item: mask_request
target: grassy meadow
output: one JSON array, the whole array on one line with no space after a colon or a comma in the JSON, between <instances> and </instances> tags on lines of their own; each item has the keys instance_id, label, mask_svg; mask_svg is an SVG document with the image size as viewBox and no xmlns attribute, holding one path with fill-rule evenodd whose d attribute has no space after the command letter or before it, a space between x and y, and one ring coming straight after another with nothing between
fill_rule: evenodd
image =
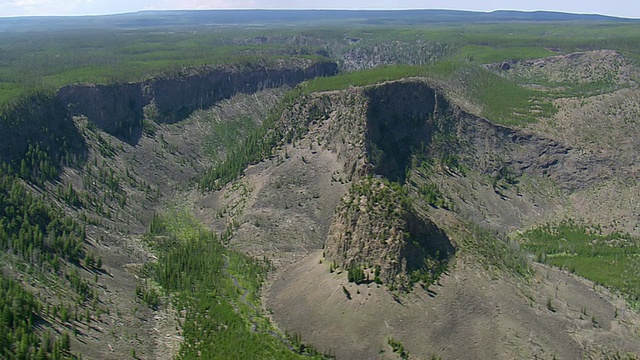
<instances>
[{"instance_id":1,"label":"grassy meadow","mask_svg":"<svg viewBox=\"0 0 640 360\"><path fill-rule=\"evenodd\" d=\"M640 305L640 239L626 234L620 233L603 234L600 228L586 225L572 220L567 220L554 224L549 224L528 230L520 236L524 248L535 255L536 260L562 268L593 281L597 284L603 285L615 291L619 291L636 306Z\"/></svg>"}]
</instances>

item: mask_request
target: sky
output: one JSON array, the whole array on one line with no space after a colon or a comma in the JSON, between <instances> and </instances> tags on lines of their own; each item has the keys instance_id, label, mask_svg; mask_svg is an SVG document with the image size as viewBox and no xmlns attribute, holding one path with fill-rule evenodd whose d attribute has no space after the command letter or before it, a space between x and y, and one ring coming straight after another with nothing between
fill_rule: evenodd
<instances>
[{"instance_id":1,"label":"sky","mask_svg":"<svg viewBox=\"0 0 640 360\"><path fill-rule=\"evenodd\" d=\"M633 18L640 18L640 0L530 0L526 1L516 0L494 0L490 1L474 0L428 0L424 1L412 0L311 0L304 1L298 0L0 0L0 16L67 15L88 15L109 14L147 10L202 9L449 9L482 11L503 10L522 10L526 11L543 10L579 13L591 13Z\"/></svg>"}]
</instances>

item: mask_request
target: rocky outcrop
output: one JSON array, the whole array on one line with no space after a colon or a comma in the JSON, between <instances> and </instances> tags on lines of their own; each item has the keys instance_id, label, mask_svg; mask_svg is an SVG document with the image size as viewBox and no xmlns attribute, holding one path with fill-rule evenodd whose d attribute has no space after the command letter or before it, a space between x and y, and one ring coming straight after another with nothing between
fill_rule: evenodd
<instances>
[{"instance_id":1,"label":"rocky outcrop","mask_svg":"<svg viewBox=\"0 0 640 360\"><path fill-rule=\"evenodd\" d=\"M417 272L432 271L430 260L451 254L454 250L447 237L429 217L429 212L420 210L433 205L402 195L405 191L415 197L422 196L414 177L409 183L405 183L406 174L426 160L446 174L450 166L463 167L485 178L500 177L516 182L523 175L549 178L568 193L595 186L618 171L603 159L582 154L557 140L532 131L501 126L467 112L449 102L441 89L421 79L409 79L366 87L313 95L296 108L290 115L300 114L309 128L309 136L334 152L345 162L345 170L352 182L352 187L338 209L325 246L326 259L345 269L356 267L370 268L380 267L382 281L391 284L404 284ZM448 173L452 177L465 175ZM420 176L429 177L423 170ZM411 206L415 200L419 205ZM487 182L486 187L493 193Z\"/></svg>"},{"instance_id":2,"label":"rocky outcrop","mask_svg":"<svg viewBox=\"0 0 640 360\"><path fill-rule=\"evenodd\" d=\"M438 271L437 267L455 250L444 233L430 220L418 217L413 211L409 201L399 185L392 185L388 182L376 178L368 177L359 180L353 184L348 194L343 198L331 227L325 249L325 257L336 265L345 269L360 268L369 269L371 281L376 275L382 283L405 287L420 277L431 276Z\"/></svg>"},{"instance_id":3,"label":"rocky outcrop","mask_svg":"<svg viewBox=\"0 0 640 360\"><path fill-rule=\"evenodd\" d=\"M363 176L369 173L366 157L366 120L367 104L363 89L359 88L341 92L316 93L303 96L291 106L284 110L277 126L281 129L283 133L290 134L292 138L304 136L304 134L325 148L337 154L338 159L344 166L343 170L349 180Z\"/></svg>"},{"instance_id":4,"label":"rocky outcrop","mask_svg":"<svg viewBox=\"0 0 640 360\"><path fill-rule=\"evenodd\" d=\"M320 76L334 75L337 71L337 64L327 61L315 61L304 59L291 59L289 60L278 60L268 63L241 65L229 65L186 69L177 75L157 77L138 83L103 85L70 85L62 88L57 92L56 99L66 106L70 115L84 115L102 129L115 135L130 137L139 126L145 114L145 110L149 110L147 115L161 122L174 122L186 118L193 110L211 107L217 102L238 93L251 93L268 87L293 86L305 80Z\"/></svg>"},{"instance_id":5,"label":"rocky outcrop","mask_svg":"<svg viewBox=\"0 0 640 360\"><path fill-rule=\"evenodd\" d=\"M313 135L321 138L346 161L352 161L344 166L353 180L351 188L338 209L326 243L325 255L328 260L345 269L360 267L367 269L378 269L381 282L395 286L405 287L421 278L434 276L455 249L445 234L427 217L416 213L402 186L405 179L406 170L411 164L412 155L417 151L428 151L433 135L449 128L451 124L444 121L451 116L450 106L442 94L432 86L422 81L400 81L359 89L351 89L342 93L343 101L339 100L339 95L329 94L328 100L313 102L312 106L321 116L314 118L320 124ZM356 116L345 114L340 108L328 109L327 104L338 106L345 103L345 99L350 108L356 109ZM339 125L345 121L351 125Z\"/></svg>"},{"instance_id":6,"label":"rocky outcrop","mask_svg":"<svg viewBox=\"0 0 640 360\"><path fill-rule=\"evenodd\" d=\"M639 71L627 62L622 54L613 50L594 50L596 51L579 52L547 57L539 59L515 60L485 65L485 68L498 72L505 76L516 77L522 79L531 79L535 82L541 82L552 85L584 84L596 82L607 83L628 84L635 81Z\"/></svg>"},{"instance_id":7,"label":"rocky outcrop","mask_svg":"<svg viewBox=\"0 0 640 360\"><path fill-rule=\"evenodd\" d=\"M336 153L340 161L345 164L345 172L349 179L373 174L380 175L393 181L403 181L406 168L409 164L412 153L430 143L433 133L447 129L455 125L445 119L451 116L451 109L444 96L432 86L422 81L392 81L383 85L349 89L344 91L312 94L302 96L294 105L284 110L278 126L285 133L291 133L293 137L298 137L305 133L326 148Z\"/></svg>"},{"instance_id":8,"label":"rocky outcrop","mask_svg":"<svg viewBox=\"0 0 640 360\"><path fill-rule=\"evenodd\" d=\"M319 76L328 76L336 73L337 65L333 62L302 59L289 59L249 65L231 65L185 70L180 75L157 77L138 83L125 83L105 85L86 84L64 86L54 94L34 94L0 110L0 160L8 164L15 170L19 168L25 156L29 156L28 167L40 166L50 169L50 176L63 165L82 163L87 156L87 146L72 120L73 116L84 116L104 131L135 143L141 132L140 126L145 116L153 116L156 121L172 122L183 119L195 109L211 107L217 102L241 92L251 93L265 88L283 86L293 86L305 80Z\"/></svg>"},{"instance_id":9,"label":"rocky outcrop","mask_svg":"<svg viewBox=\"0 0 640 360\"><path fill-rule=\"evenodd\" d=\"M516 178L523 175L548 176L561 188L568 192L579 190L595 186L600 182L623 175L624 171L606 158L584 154L563 143L528 130L514 129L494 124L489 121L460 111L456 119L456 131L459 142L466 145L460 155L464 160L465 164L485 174L490 175L500 172L507 171Z\"/></svg>"},{"instance_id":10,"label":"rocky outcrop","mask_svg":"<svg viewBox=\"0 0 640 360\"><path fill-rule=\"evenodd\" d=\"M549 176L568 192L582 189L615 175L620 170L613 166L607 166L605 159L581 156L568 145L528 130L510 128L495 124L485 119L466 112L448 102L442 91L435 86L419 80L404 80L372 87L365 91L367 104L366 126L367 130L366 151L371 172L394 181L403 181L405 172L411 165L411 157L416 154L433 159L445 156L455 156L468 167L489 175L508 169L511 174L519 178L523 174Z\"/></svg>"},{"instance_id":11,"label":"rocky outcrop","mask_svg":"<svg viewBox=\"0 0 640 360\"><path fill-rule=\"evenodd\" d=\"M88 84L86 85L71 85L61 88L56 95L56 100L67 108L68 114L72 116L85 116L100 128L109 133L117 135L131 135L134 129L140 126L143 116L143 108L146 104L139 84L123 84L101 85Z\"/></svg>"},{"instance_id":12,"label":"rocky outcrop","mask_svg":"<svg viewBox=\"0 0 640 360\"><path fill-rule=\"evenodd\" d=\"M143 83L142 86L145 102L154 104L158 112L159 120L165 122L173 122L181 120L196 109L208 108L223 99L228 98L237 93L252 93L265 88L285 86L294 86L301 82L315 77L336 75L337 65L332 62L312 62L311 60L297 59L295 60L279 60L272 64L228 65L216 68L207 68L195 70L175 77L154 78Z\"/></svg>"},{"instance_id":13,"label":"rocky outcrop","mask_svg":"<svg viewBox=\"0 0 640 360\"><path fill-rule=\"evenodd\" d=\"M373 172L390 180L403 182L406 170L410 163L412 152L431 143L434 132L443 131L446 124L443 120L449 115L450 110L448 102L435 88L423 82L409 82L395 82L369 88L365 93L368 105L367 115L367 153Z\"/></svg>"}]
</instances>

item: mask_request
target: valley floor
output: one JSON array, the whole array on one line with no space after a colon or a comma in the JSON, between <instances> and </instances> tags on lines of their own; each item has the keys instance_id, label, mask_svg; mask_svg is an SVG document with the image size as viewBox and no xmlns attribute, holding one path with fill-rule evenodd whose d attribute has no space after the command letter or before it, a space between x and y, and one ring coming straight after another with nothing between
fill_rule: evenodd
<instances>
[{"instance_id":1,"label":"valley floor","mask_svg":"<svg viewBox=\"0 0 640 360\"><path fill-rule=\"evenodd\" d=\"M311 343L319 350L335 355L337 359L397 359L388 343L389 338L401 342L411 358L440 357L447 359L470 359L557 358L561 359L600 358L604 353L625 352L640 353L640 319L637 314L627 309L623 301L605 292L591 283L556 269L536 264L534 277L525 285L482 268L469 259L458 258L455 265L438 283L425 290L418 287L410 294L396 296L385 288L372 284L357 285L347 282L347 273L329 273L329 264L322 262L322 252L316 252L284 270L274 278L265 294L267 306L273 314L273 318L283 329L300 334L303 341ZM351 299L347 298L342 286L349 292Z\"/></svg>"}]
</instances>

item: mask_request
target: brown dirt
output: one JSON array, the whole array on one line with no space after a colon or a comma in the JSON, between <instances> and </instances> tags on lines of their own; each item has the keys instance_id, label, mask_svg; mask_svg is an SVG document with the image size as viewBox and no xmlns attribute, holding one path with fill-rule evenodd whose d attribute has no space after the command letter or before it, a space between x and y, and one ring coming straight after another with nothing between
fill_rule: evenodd
<instances>
[{"instance_id":1,"label":"brown dirt","mask_svg":"<svg viewBox=\"0 0 640 360\"><path fill-rule=\"evenodd\" d=\"M342 166L332 152L305 143L296 148L289 146L278 155L272 159L250 167L245 172L245 176L233 185L229 186L222 191L210 194L197 200L194 212L210 228L223 231L233 220L239 225L229 245L260 258L267 256L276 262L283 261L288 262L287 258L300 256L321 248L327 235L336 206L346 190L345 184L335 180L341 172Z\"/></svg>"},{"instance_id":2,"label":"brown dirt","mask_svg":"<svg viewBox=\"0 0 640 360\"><path fill-rule=\"evenodd\" d=\"M321 263L322 252L315 252L306 258L290 266L274 279L266 292L266 304L281 327L290 332L298 332L304 340L321 350L335 355L337 359L376 359L393 358L387 339L393 338L401 342L413 358L436 356L459 359L493 358L498 359L529 358L548 358L571 359L597 357L600 352L617 350L640 354L640 331L638 327L639 316L624 307L624 302L594 287L588 282L554 269L536 265L537 272L529 284L525 285L482 268L469 259L458 258L455 265L441 281L427 290L417 288L408 295L395 296L384 288L373 285L355 285L346 281L346 274L330 274L327 263ZM343 284L353 298L348 300L342 290ZM546 307L549 300L553 310Z\"/></svg>"},{"instance_id":3,"label":"brown dirt","mask_svg":"<svg viewBox=\"0 0 640 360\"><path fill-rule=\"evenodd\" d=\"M640 127L638 123L640 112L637 105L640 98L640 92L637 85L606 94L583 98L571 98L559 99L554 102L559 111L554 118L536 125L537 129L551 134L583 154L596 156L609 163L611 168L623 169L622 175L614 176L592 188L575 193L570 196L570 208L576 217L585 219L593 224L601 224L606 230L621 231L640 236L640 185L637 180L640 176Z\"/></svg>"},{"instance_id":4,"label":"brown dirt","mask_svg":"<svg viewBox=\"0 0 640 360\"><path fill-rule=\"evenodd\" d=\"M639 316L627 308L624 302L589 282L555 269L534 265L538 273L528 282L486 269L463 250L448 274L428 290L416 289L411 294L398 296L374 285L356 285L347 283L345 274L331 274L327 263L321 263L322 253L318 251L274 274L265 295L265 304L283 330L300 333L303 340L341 359L396 358L387 343L389 337L401 342L414 359L440 355L444 358L559 358L563 359L600 358L617 350L640 355ZM491 173L470 172L466 177L446 172L431 178L454 203L456 212L467 220L510 232L539 223L553 221L563 216L596 217L612 204L620 204L621 209L607 212L614 215L612 226L619 226L622 218L637 228L633 213L635 195L628 196L638 184L627 182L634 170L632 158L636 154L631 141L623 140L621 151L627 151L623 157L611 145L608 152L597 152L588 147L590 140L583 136L570 136L572 126L606 132L608 128L593 124L599 121L600 116L573 122L568 117L547 128L543 125L518 133L521 139L533 139L532 146L514 149L513 161L546 155L548 149L555 146L561 156L566 143L568 153L577 158L585 155L585 168L568 168L563 165L553 171L586 174L584 178L558 177L558 181L551 180L546 171L523 174L515 184L498 183L498 188L491 186ZM610 101L609 109L628 105L636 92L619 91L612 95L620 98L602 97L601 102ZM621 180L610 179L611 175L588 177L596 170L604 173L610 168L620 169L619 165L625 165ZM615 120L617 125L631 126L629 112L624 112ZM450 223L439 216L445 213L455 217L451 212L431 210L435 222ZM577 186L561 187L563 179L573 181ZM483 134L470 132L468 136L482 139ZM343 284L350 294L351 300L342 291ZM618 194L615 189L629 189Z\"/></svg>"}]
</instances>

